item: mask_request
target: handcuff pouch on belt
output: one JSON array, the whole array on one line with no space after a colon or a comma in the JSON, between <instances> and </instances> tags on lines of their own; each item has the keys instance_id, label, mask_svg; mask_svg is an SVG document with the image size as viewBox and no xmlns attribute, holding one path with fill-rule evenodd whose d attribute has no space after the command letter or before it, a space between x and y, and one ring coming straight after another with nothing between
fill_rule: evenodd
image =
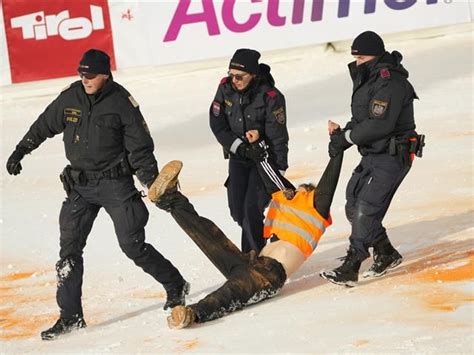
<instances>
[{"instance_id":1,"label":"handcuff pouch on belt","mask_svg":"<svg viewBox=\"0 0 474 355\"><path fill-rule=\"evenodd\" d=\"M75 184L74 183L71 173L72 169L70 165L67 165L60 174L60 180L62 184L67 196L69 196L73 189Z\"/></svg>"},{"instance_id":2,"label":"handcuff pouch on belt","mask_svg":"<svg viewBox=\"0 0 474 355\"><path fill-rule=\"evenodd\" d=\"M425 145L425 135L421 134L417 134L416 136L410 137L391 137L389 144L389 154L393 156L397 155L402 152L408 150L412 161L415 155L420 158L423 156L423 149Z\"/></svg>"}]
</instances>

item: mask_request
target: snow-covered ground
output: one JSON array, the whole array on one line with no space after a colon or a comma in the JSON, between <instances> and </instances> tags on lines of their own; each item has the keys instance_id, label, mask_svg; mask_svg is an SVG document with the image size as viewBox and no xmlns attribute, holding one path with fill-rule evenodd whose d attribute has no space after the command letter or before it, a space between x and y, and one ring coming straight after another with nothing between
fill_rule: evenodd
<instances>
[{"instance_id":1,"label":"snow-covered ground","mask_svg":"<svg viewBox=\"0 0 474 355\"><path fill-rule=\"evenodd\" d=\"M473 216L473 62L472 33L465 33L426 39L386 43L387 48L401 51L420 99L415 106L418 130L427 136L425 156L417 161L396 196L385 220L391 240L405 258L402 266L381 279L361 282L357 288L347 289L327 283L318 276L318 271L340 264L336 257L344 255L350 228L344 216L344 187L359 158L355 149L348 151L332 211L334 224L325 235L312 258L290 279L278 297L209 323L178 331L167 329L163 288L126 258L119 249L110 218L101 210L85 249L84 310L88 328L51 342L40 341L39 332L53 324L57 317L54 265L58 258L58 215L64 195L58 176L66 162L60 137L49 140L24 160L22 174L16 177L8 176L4 168L8 156L36 117L72 78L22 84L1 88L0 125L1 194L0 353L105 353L109 352L134 353L227 353L301 352L310 353L374 352L381 353L473 353ZM239 229L229 216L224 186L227 167L220 148L209 130L207 112L220 79L227 72L227 58L213 61L121 71L114 74L116 80L125 86L140 104L156 143L156 155L161 165L172 159L184 160L181 182L183 192L189 196L200 213L214 220L235 242L239 243ZM278 86L286 95L290 133L290 167L288 176L297 182L318 179L327 161L327 135L325 127L328 119L343 123L348 121L351 84L345 65L352 59L347 52L334 53L318 46L265 53L262 59L271 65ZM147 202L150 212L146 238L175 264L192 285L188 302L195 302L223 283L224 279L168 215Z\"/></svg>"}]
</instances>

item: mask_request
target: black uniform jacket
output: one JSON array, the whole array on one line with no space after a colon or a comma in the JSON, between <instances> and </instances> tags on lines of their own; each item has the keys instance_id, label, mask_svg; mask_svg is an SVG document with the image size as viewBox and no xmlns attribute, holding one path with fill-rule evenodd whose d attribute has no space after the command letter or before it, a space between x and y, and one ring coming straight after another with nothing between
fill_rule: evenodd
<instances>
[{"instance_id":1,"label":"black uniform jacket","mask_svg":"<svg viewBox=\"0 0 474 355\"><path fill-rule=\"evenodd\" d=\"M237 148L242 142L246 142L245 133L249 130L258 130L261 138L265 139L269 149L269 154L280 170L286 170L288 166L288 143L289 139L286 122L286 112L285 99L282 93L273 86L273 80L270 75L268 79L264 76L256 78L244 92L240 92L234 89L229 78L222 79L210 109L210 126L219 143L223 146L225 153L231 153L234 159L244 159L236 155Z\"/></svg>"},{"instance_id":2,"label":"black uniform jacket","mask_svg":"<svg viewBox=\"0 0 474 355\"><path fill-rule=\"evenodd\" d=\"M87 95L84 90L81 81L74 82L57 97L36 120L19 144L29 151L36 149L46 138L50 138L57 134L62 133L67 158L73 169L89 171L104 171L114 166L123 159L126 158L139 179L144 184L149 184L157 175L157 163L153 154L154 144L147 126L136 102L127 90L113 80L109 79L100 93L93 95Z\"/></svg>"},{"instance_id":3,"label":"black uniform jacket","mask_svg":"<svg viewBox=\"0 0 474 355\"><path fill-rule=\"evenodd\" d=\"M349 63L349 69L353 82L353 90L351 107L352 115L351 121L347 123L344 131L350 130L349 138L358 148L362 156L371 153L382 153L388 151L389 141L392 136L413 136L415 127L413 101L417 97L413 87L408 81L408 71L401 65L402 56L399 52L395 51L391 53L386 52L377 60L356 67L355 62Z\"/></svg>"}]
</instances>

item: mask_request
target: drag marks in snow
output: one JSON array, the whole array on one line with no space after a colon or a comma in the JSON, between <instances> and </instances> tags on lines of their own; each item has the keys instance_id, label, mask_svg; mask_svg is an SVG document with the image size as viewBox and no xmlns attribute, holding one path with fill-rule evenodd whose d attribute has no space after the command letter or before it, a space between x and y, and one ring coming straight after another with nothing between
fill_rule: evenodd
<instances>
[{"instance_id":1,"label":"drag marks in snow","mask_svg":"<svg viewBox=\"0 0 474 355\"><path fill-rule=\"evenodd\" d=\"M47 303L54 299L55 281L51 276L54 271L45 271L41 272L16 272L4 275L0 277L0 340L5 341L9 341L39 336L40 331L54 323L57 318L57 313L48 311ZM37 311L42 309L44 313Z\"/></svg>"}]
</instances>

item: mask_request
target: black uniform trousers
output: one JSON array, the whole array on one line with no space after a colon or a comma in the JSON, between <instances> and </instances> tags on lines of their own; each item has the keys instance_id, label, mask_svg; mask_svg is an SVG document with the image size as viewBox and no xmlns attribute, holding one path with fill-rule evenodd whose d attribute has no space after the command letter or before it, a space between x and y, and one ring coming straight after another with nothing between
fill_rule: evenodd
<instances>
[{"instance_id":1,"label":"black uniform trousers","mask_svg":"<svg viewBox=\"0 0 474 355\"><path fill-rule=\"evenodd\" d=\"M179 271L150 244L145 243L145 233L144 228L148 220L149 213L139 193L135 187L132 176L124 176L117 179L108 179L90 180L85 186L76 185L73 190L63 203L59 218L60 230L60 259L56 265L58 282L57 291L57 302L60 308L61 317L66 318L83 317L83 312L81 303L83 271L83 250L95 219L102 206L112 219L120 247L124 253L146 272L153 277L167 289L182 283L183 279Z\"/></svg>"},{"instance_id":2,"label":"black uniform trousers","mask_svg":"<svg viewBox=\"0 0 474 355\"><path fill-rule=\"evenodd\" d=\"M266 257L257 257L254 252L245 254L238 249L211 220L198 215L193 206L186 197L179 192L175 192L168 196L172 216L181 227L225 277L227 281L219 288L197 303L189 306L194 310L197 317L197 322L204 322L219 318L226 314L240 309L250 304L259 302L274 296L283 285L286 279L286 274L282 265L274 259Z\"/></svg>"},{"instance_id":3,"label":"black uniform trousers","mask_svg":"<svg viewBox=\"0 0 474 355\"><path fill-rule=\"evenodd\" d=\"M352 225L352 230L350 238L350 244L356 251L360 259L364 259L370 256L368 249L375 245L389 242L387 234L382 222L396 191L411 168L411 162L407 155L404 160L400 159L400 155L393 156L388 154L370 154L362 157L360 164L356 167L347 185L346 194L346 215L349 221ZM402 152L398 154L408 155L408 152Z\"/></svg>"},{"instance_id":4,"label":"black uniform trousers","mask_svg":"<svg viewBox=\"0 0 474 355\"><path fill-rule=\"evenodd\" d=\"M257 170L255 163L234 159L231 157L229 161L229 176L226 183L229 209L232 217L242 228L241 243L241 248L242 252L246 253L253 249L258 254L266 243L265 239L262 237L263 233L264 211L270 201L270 197L267 192Z\"/></svg>"}]
</instances>

